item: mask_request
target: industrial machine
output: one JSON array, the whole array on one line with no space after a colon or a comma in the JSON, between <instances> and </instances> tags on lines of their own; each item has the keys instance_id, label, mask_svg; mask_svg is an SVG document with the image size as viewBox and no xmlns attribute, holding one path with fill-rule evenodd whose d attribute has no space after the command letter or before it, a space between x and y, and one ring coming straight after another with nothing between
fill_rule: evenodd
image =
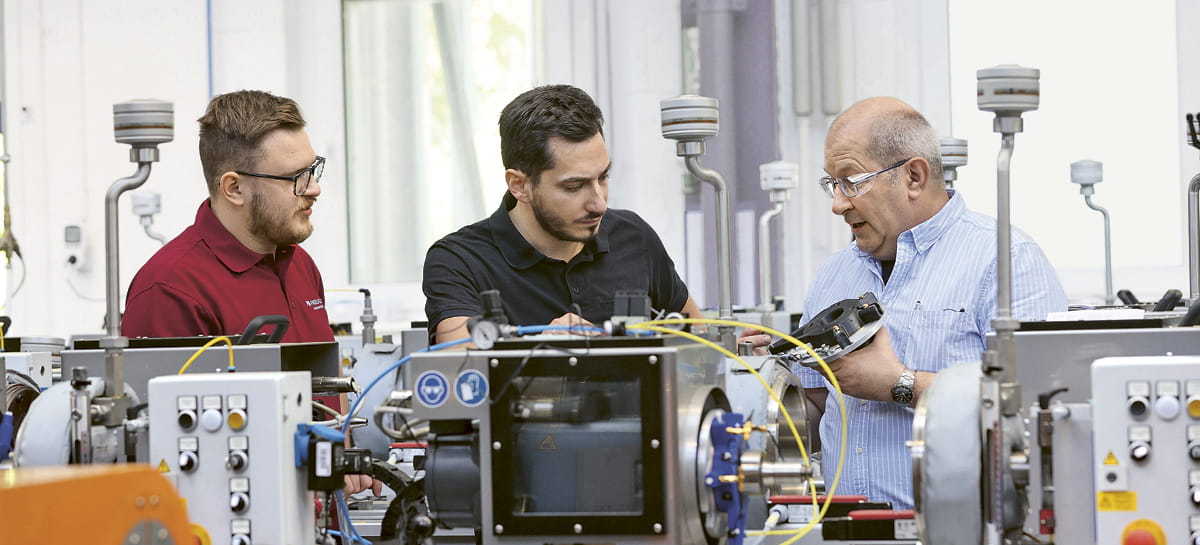
<instances>
[{"instance_id":1,"label":"industrial machine","mask_svg":"<svg viewBox=\"0 0 1200 545\"><path fill-rule=\"evenodd\" d=\"M812 470L798 458L748 448L747 440L761 429L733 410L721 385L723 358L698 344L672 345L659 336L643 339L620 338L562 342L515 341L498 343L492 350L417 354L409 364L415 374L413 416L430 422L425 484L430 516L444 526L478 528L484 544L585 542L626 543L739 543L745 534L747 510L752 497L762 504L764 495L805 489ZM791 402L791 419L804 431L805 405ZM793 453L797 442L782 451Z\"/></svg>"}]
</instances>

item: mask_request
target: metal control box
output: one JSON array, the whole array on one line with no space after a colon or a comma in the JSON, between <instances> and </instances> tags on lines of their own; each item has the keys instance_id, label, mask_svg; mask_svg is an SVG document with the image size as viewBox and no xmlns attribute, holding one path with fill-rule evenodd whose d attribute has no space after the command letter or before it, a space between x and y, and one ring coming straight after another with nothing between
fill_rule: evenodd
<instances>
[{"instance_id":1,"label":"metal control box","mask_svg":"<svg viewBox=\"0 0 1200 545\"><path fill-rule=\"evenodd\" d=\"M1131 543L1135 536L1145 542L1168 543L1191 543L1200 533L1200 368L1200 356L1154 356L1150 357L1114 357L1098 359L1092 366L1091 392L1094 413L1093 454L1097 543Z\"/></svg>"},{"instance_id":2,"label":"metal control box","mask_svg":"<svg viewBox=\"0 0 1200 545\"><path fill-rule=\"evenodd\" d=\"M0 359L3 359L3 368L19 372L29 377L38 386L39 390L44 390L52 385L54 361L52 352L11 352L0 354Z\"/></svg>"},{"instance_id":3,"label":"metal control box","mask_svg":"<svg viewBox=\"0 0 1200 545\"><path fill-rule=\"evenodd\" d=\"M176 375L149 380L150 440L151 463L169 476L186 502L190 521L205 528L215 543L306 545L314 543L314 495L306 489L305 470L296 467L294 434L298 424L311 421L311 375L307 372L240 372L227 374Z\"/></svg>"}]
</instances>

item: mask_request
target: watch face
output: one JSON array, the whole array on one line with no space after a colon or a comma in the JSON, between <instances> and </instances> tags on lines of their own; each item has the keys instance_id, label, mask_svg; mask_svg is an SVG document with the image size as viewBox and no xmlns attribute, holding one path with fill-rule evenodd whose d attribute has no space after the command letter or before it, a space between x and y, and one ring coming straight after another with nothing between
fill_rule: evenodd
<instances>
[{"instance_id":1,"label":"watch face","mask_svg":"<svg viewBox=\"0 0 1200 545\"><path fill-rule=\"evenodd\" d=\"M912 388L898 385L892 388L891 391L892 398L894 402L906 405L912 401L913 397L913 393Z\"/></svg>"}]
</instances>

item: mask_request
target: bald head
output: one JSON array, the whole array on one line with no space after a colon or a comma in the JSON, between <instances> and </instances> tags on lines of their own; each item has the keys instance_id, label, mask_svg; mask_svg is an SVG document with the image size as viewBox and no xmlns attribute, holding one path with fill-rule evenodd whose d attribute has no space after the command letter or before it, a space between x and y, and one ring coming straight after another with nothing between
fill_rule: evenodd
<instances>
[{"instance_id":1,"label":"bald head","mask_svg":"<svg viewBox=\"0 0 1200 545\"><path fill-rule=\"evenodd\" d=\"M867 156L883 166L912 157L924 158L930 165L931 183L945 187L938 138L930 123L912 106L894 97L873 97L857 102L837 117L831 125L826 141L826 152L828 156L831 143L838 141L858 142Z\"/></svg>"}]
</instances>

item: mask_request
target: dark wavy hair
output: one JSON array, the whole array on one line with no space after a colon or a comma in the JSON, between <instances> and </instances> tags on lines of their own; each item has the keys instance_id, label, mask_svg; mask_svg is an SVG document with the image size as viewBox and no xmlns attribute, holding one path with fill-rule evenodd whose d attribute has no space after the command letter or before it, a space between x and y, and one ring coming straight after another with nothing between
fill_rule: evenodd
<instances>
[{"instance_id":1,"label":"dark wavy hair","mask_svg":"<svg viewBox=\"0 0 1200 545\"><path fill-rule=\"evenodd\" d=\"M518 96L503 109L499 121L502 160L505 168L523 172L536 184L542 171L554 168L554 160L549 149L549 140L554 137L561 137L571 142L582 142L598 134L602 134L603 114L589 95L581 89L568 85L549 85L532 89Z\"/></svg>"}]
</instances>

